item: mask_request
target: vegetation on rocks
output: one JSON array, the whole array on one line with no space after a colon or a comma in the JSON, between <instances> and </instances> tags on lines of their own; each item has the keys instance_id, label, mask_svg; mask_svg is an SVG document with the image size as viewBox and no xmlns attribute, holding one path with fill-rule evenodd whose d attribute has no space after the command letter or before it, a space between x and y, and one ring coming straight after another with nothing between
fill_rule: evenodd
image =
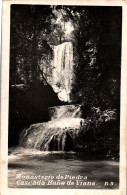
<instances>
[{"instance_id":1,"label":"vegetation on rocks","mask_svg":"<svg viewBox=\"0 0 127 195\"><path fill-rule=\"evenodd\" d=\"M72 41L74 48L74 61L75 65L74 74L74 80L71 98L73 99L72 103L81 105L83 117L84 121L79 131L77 143L73 149L75 151L82 151L88 155L90 154L97 155L118 159L119 155L119 132L120 110L120 79L121 57L121 31L122 27L121 7L115 7L69 6L13 5L11 7L11 21L10 44L10 73L9 106L9 146L17 145L20 133L23 128L35 123L49 121L48 107L62 105L64 104L58 99L57 94L53 91L51 86L47 82L47 78L52 72L52 68L50 67L50 63L53 58L53 54L52 45L57 45L67 41ZM65 28L67 23L73 26L71 33L68 35Z\"/></svg>"},{"instance_id":2,"label":"vegetation on rocks","mask_svg":"<svg viewBox=\"0 0 127 195\"><path fill-rule=\"evenodd\" d=\"M101 111L100 108L97 108L93 107L92 109L91 116L86 118L84 123L80 130L79 134L79 138L80 142L77 145L75 149L77 151L81 151L85 152L86 155L91 155L89 154L100 156L107 158L114 159L118 160L119 158L119 125L118 116L115 109L114 110L110 110L108 109L104 111Z\"/></svg>"}]
</instances>

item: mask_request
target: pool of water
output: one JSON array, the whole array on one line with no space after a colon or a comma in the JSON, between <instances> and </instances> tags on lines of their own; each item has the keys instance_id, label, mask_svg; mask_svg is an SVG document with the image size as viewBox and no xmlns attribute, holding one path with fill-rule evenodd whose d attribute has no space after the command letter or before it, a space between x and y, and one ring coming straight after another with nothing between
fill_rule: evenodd
<instances>
[{"instance_id":1,"label":"pool of water","mask_svg":"<svg viewBox=\"0 0 127 195\"><path fill-rule=\"evenodd\" d=\"M118 189L119 185L119 162L107 160L99 160L94 157L89 158L80 153L68 152L46 152L28 149L22 148L9 148L8 165L8 187L15 188L45 188L50 189L55 188L64 189L75 189L73 188L82 189Z\"/></svg>"}]
</instances>

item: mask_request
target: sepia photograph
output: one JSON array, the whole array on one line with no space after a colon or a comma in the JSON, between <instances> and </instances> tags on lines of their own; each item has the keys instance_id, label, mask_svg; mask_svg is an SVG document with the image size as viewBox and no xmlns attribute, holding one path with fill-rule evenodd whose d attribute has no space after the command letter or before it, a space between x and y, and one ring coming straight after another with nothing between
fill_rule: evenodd
<instances>
[{"instance_id":1,"label":"sepia photograph","mask_svg":"<svg viewBox=\"0 0 127 195\"><path fill-rule=\"evenodd\" d=\"M119 189L120 119L120 86L121 70L122 8L113 6L76 6L54 5L21 5L11 4L10 27L10 63L9 72L9 122L8 145L8 186L12 188L64 188L95 189Z\"/></svg>"},{"instance_id":2,"label":"sepia photograph","mask_svg":"<svg viewBox=\"0 0 127 195\"><path fill-rule=\"evenodd\" d=\"M73 1L44 0L3 0L2 9L2 44L1 93L1 182L1 195L43 195L51 195L126 195L126 157L127 97L127 59L126 55L127 45L127 40L126 36L127 30L127 1L115 0L94 1L86 0L77 2Z\"/></svg>"}]
</instances>

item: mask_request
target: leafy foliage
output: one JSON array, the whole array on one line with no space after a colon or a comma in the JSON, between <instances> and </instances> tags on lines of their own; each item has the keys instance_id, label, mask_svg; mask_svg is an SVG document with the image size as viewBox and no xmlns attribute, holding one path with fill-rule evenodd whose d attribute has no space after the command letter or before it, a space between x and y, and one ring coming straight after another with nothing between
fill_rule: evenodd
<instances>
[{"instance_id":1,"label":"leafy foliage","mask_svg":"<svg viewBox=\"0 0 127 195\"><path fill-rule=\"evenodd\" d=\"M42 78L44 75L42 74L43 70L41 66L39 66L39 64L43 64L43 68L48 65L52 57L52 50L48 43L47 35L51 33L51 18L54 16L50 7L51 6L42 6L22 5L12 5L11 8L11 25L10 56L10 84L25 83L23 84L35 83L35 85L40 78L40 74Z\"/></svg>"},{"instance_id":2,"label":"leafy foliage","mask_svg":"<svg viewBox=\"0 0 127 195\"><path fill-rule=\"evenodd\" d=\"M84 123L83 123L79 133L79 141L75 149L75 150L79 151L83 151L86 155L95 155L104 158L104 157L107 158L118 160L119 158L119 126L118 117L117 113L115 109L113 110L108 109L103 111L99 108L101 107L95 108L94 106L91 110L91 116L90 116L86 118Z\"/></svg>"},{"instance_id":3,"label":"leafy foliage","mask_svg":"<svg viewBox=\"0 0 127 195\"><path fill-rule=\"evenodd\" d=\"M83 151L89 151L95 154L99 152L102 147L101 155L104 151L106 155L112 156L113 151L116 151L116 158L118 158L119 132L119 123L120 89L121 48L121 28L122 11L120 7L107 7L59 6L15 5L11 5L11 21L10 44L10 83L12 86L18 84L23 84L32 86L37 85L33 88L27 88L21 91L18 89L14 90L10 88L10 133L9 137L13 138L13 134L21 127L23 121L25 126L27 121L29 123L48 120L48 106L53 106L61 104L52 90L43 85L48 80L46 80L52 73L52 67L49 65L53 57L52 46L50 45L57 45L66 41L70 41L73 42L74 50L74 64L75 64L73 89L72 93L73 103L80 103L82 106L83 116L86 120L84 125L81 130L80 144L82 140ZM74 28L68 36L65 28L68 21ZM58 87L65 88L65 83L63 78L59 75L62 79L62 83L57 83ZM36 88L39 81L44 80L38 88ZM30 98L34 96L39 93L38 99ZM43 119L37 118L40 117L42 112L44 113ZM35 111L36 110L35 114L32 113L32 105ZM111 149L111 143L115 143L112 147L112 152ZM16 129L13 128L15 122L16 126ZM23 110L22 105L24 105L25 111ZM24 115L28 112L28 116Z\"/></svg>"},{"instance_id":4,"label":"leafy foliage","mask_svg":"<svg viewBox=\"0 0 127 195\"><path fill-rule=\"evenodd\" d=\"M121 52L121 8L115 8L103 7L105 8L99 7L82 7L76 10L79 16L77 21L73 21L77 24L74 32L75 34L75 65L76 63L75 70L75 83L73 87L73 94L75 100L75 94L77 94L76 98L78 102L82 102L84 104L92 106L100 106L104 109L111 107L119 109L120 77Z\"/></svg>"}]
</instances>

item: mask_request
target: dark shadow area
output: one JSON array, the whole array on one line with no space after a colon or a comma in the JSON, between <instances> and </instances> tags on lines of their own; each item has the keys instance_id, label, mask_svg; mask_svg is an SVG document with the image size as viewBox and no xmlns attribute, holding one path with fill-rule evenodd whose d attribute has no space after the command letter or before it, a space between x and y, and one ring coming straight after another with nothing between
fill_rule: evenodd
<instances>
[{"instance_id":1,"label":"dark shadow area","mask_svg":"<svg viewBox=\"0 0 127 195\"><path fill-rule=\"evenodd\" d=\"M18 144L19 134L21 133L22 129L30 125L31 124L40 122L44 122L49 120L49 116L48 109L49 107L58 105L62 105L62 103L58 98L56 93L55 93L50 85L45 85L41 83L35 86L29 87L28 87L20 85L10 86L9 97L9 146L14 146Z\"/></svg>"}]
</instances>

